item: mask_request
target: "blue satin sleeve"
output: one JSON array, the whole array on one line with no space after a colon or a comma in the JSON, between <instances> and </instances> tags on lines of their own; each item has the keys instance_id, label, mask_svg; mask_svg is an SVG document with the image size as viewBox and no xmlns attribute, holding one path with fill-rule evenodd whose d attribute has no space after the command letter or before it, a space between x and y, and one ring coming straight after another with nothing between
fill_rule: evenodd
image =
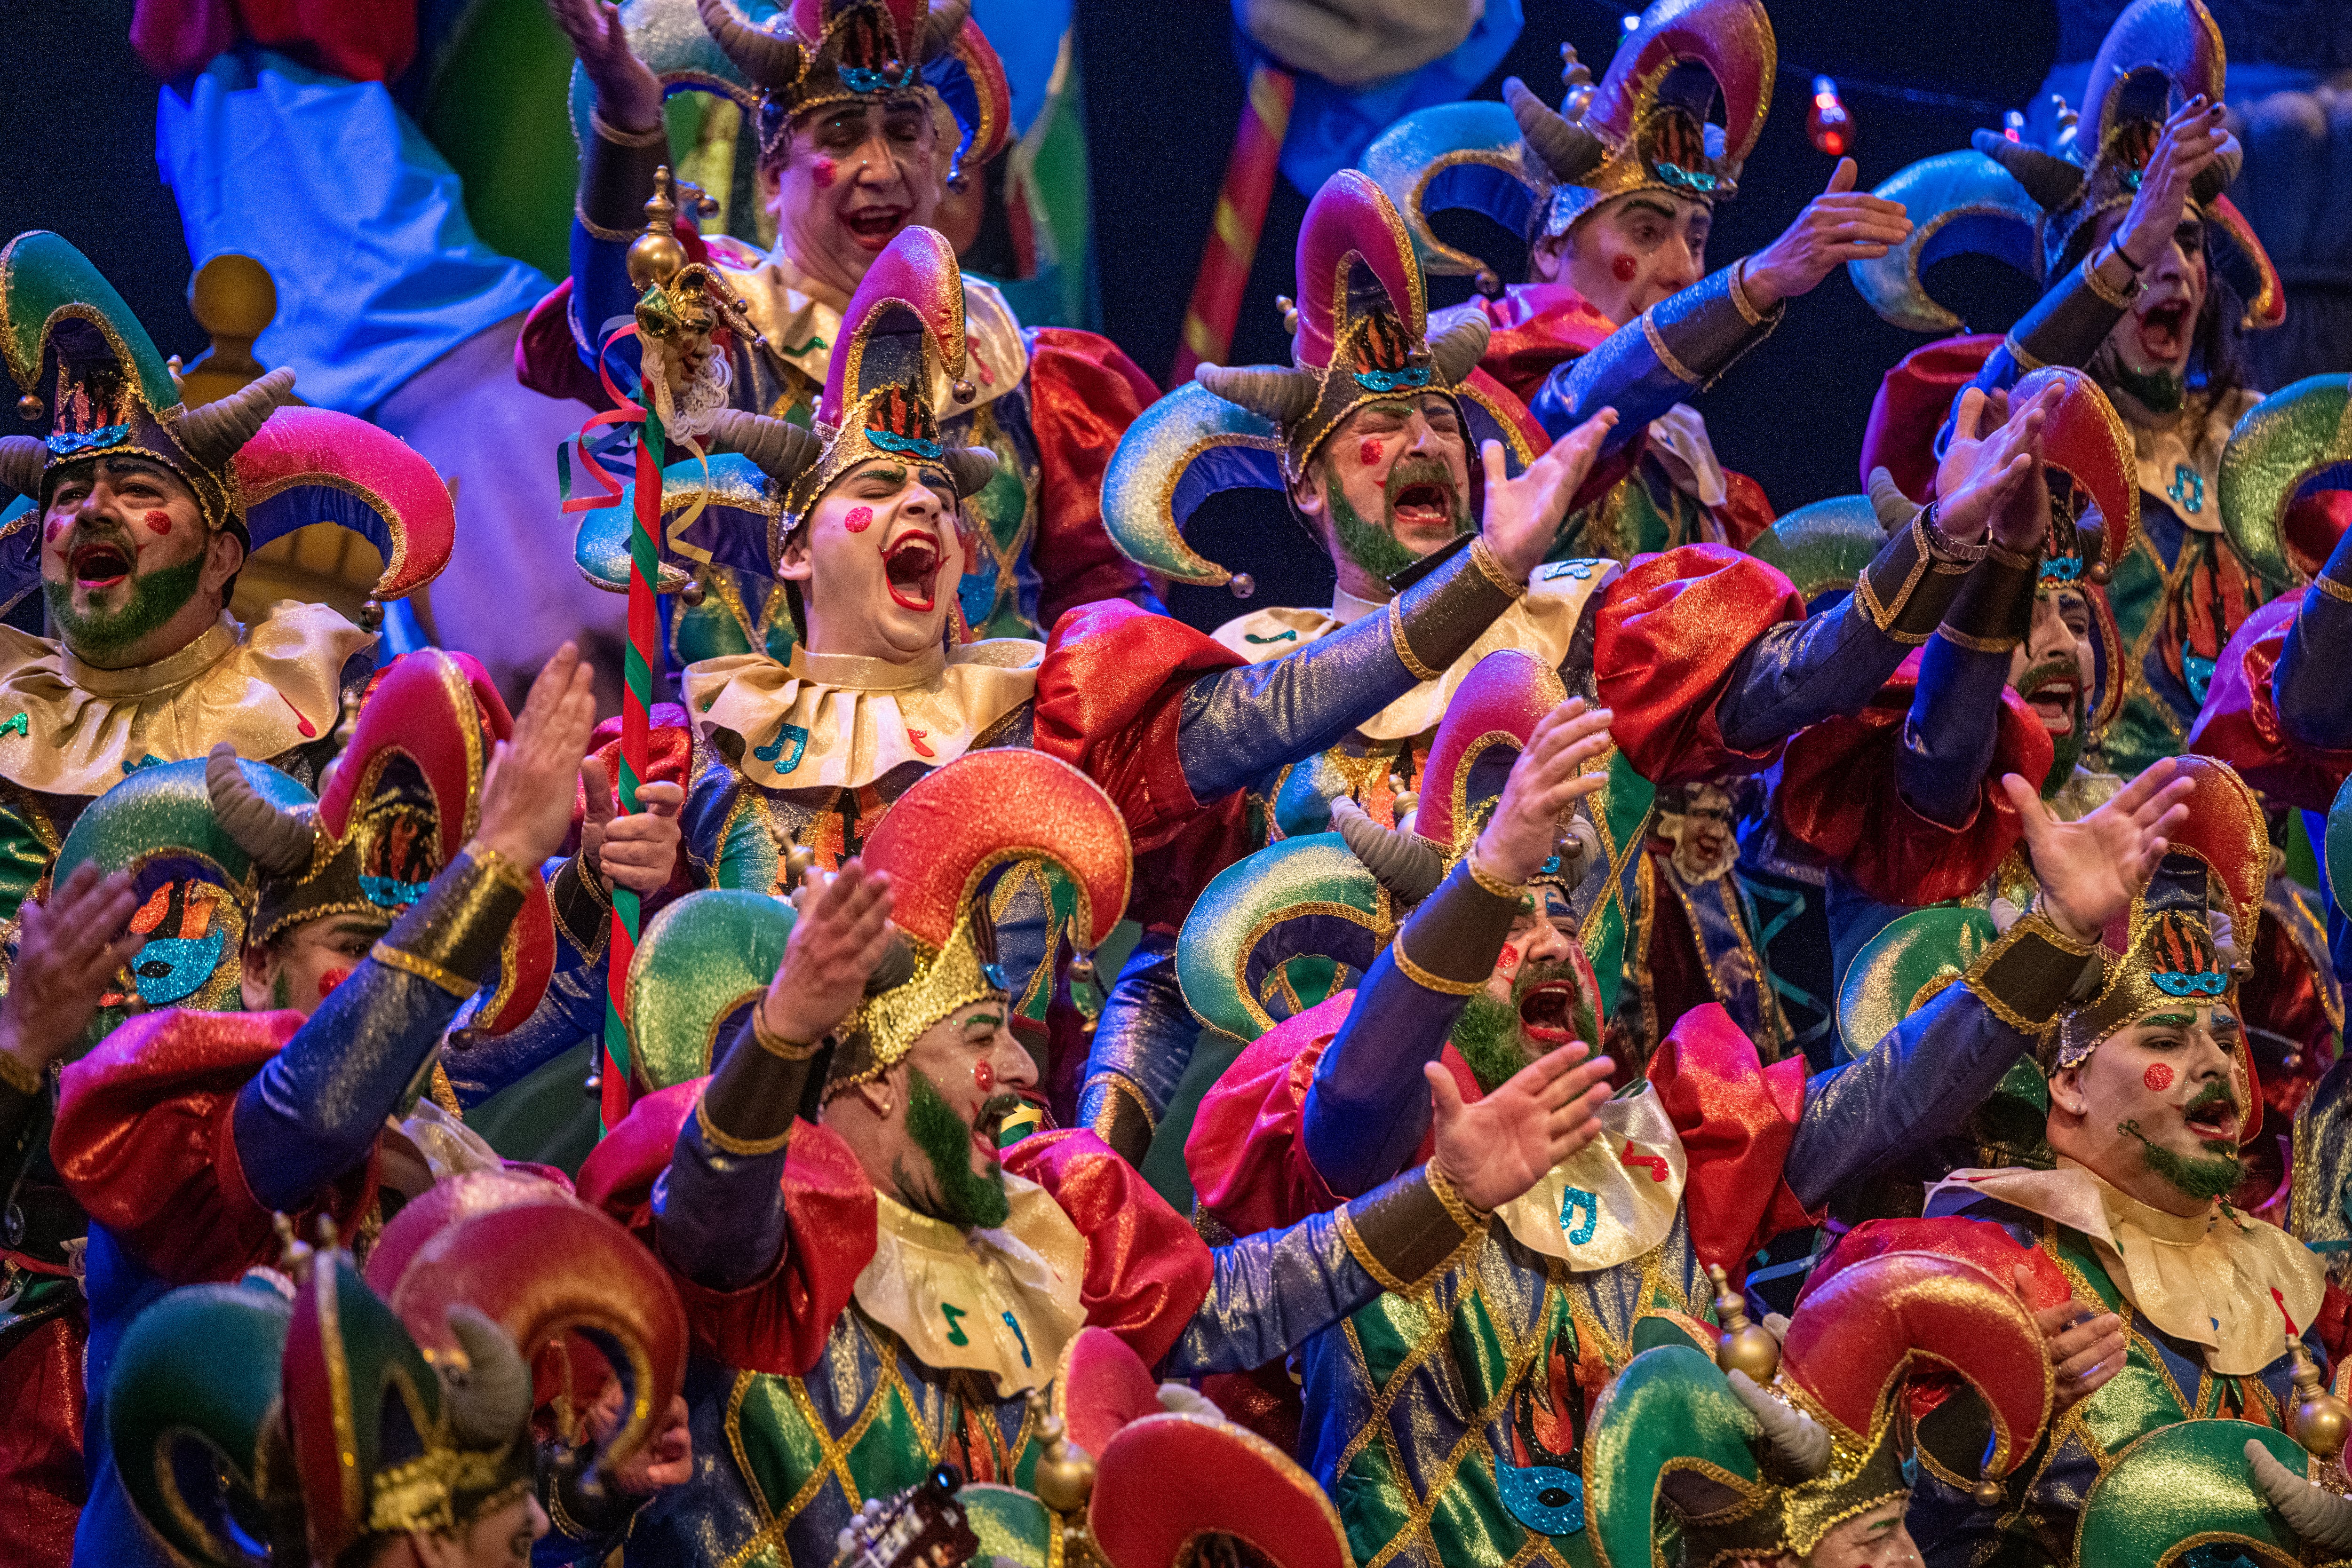
<instances>
[{"instance_id":1,"label":"blue satin sleeve","mask_svg":"<svg viewBox=\"0 0 2352 1568\"><path fill-rule=\"evenodd\" d=\"M789 1229L782 1181L788 1148L755 1155L730 1155L710 1144L699 1115L689 1117L680 1132L668 1169L656 1180L653 1199L659 1249L667 1263L696 1283L720 1291L739 1290L772 1274L783 1254Z\"/></svg>"},{"instance_id":2,"label":"blue satin sleeve","mask_svg":"<svg viewBox=\"0 0 2352 1568\"><path fill-rule=\"evenodd\" d=\"M1875 625L1850 596L1829 611L1770 627L1741 655L1717 708L1717 724L1727 744L1735 750L1759 753L1822 718L1856 712L1879 690L1910 649Z\"/></svg>"},{"instance_id":3,"label":"blue satin sleeve","mask_svg":"<svg viewBox=\"0 0 2352 1568\"><path fill-rule=\"evenodd\" d=\"M1801 1115L1786 1163L1786 1179L1795 1196L1809 1208L1821 1206L1839 1186L1872 1173L1894 1156L1964 1132L1968 1118L1990 1095L2019 1057L2033 1055L2034 1038L2001 1021L1968 986L1955 984L1914 1012L1858 1059L1810 1078Z\"/></svg>"},{"instance_id":4,"label":"blue satin sleeve","mask_svg":"<svg viewBox=\"0 0 2352 1568\"><path fill-rule=\"evenodd\" d=\"M1897 787L1904 800L1922 816L1951 827L1966 822L1994 756L2002 692L2008 680L2011 654L1972 651L1943 636L1928 642L1921 662L1919 680L1903 730L1897 758Z\"/></svg>"},{"instance_id":5,"label":"blue satin sleeve","mask_svg":"<svg viewBox=\"0 0 2352 1568\"><path fill-rule=\"evenodd\" d=\"M1334 1215L1317 1215L1282 1230L1260 1233L1213 1249L1213 1271L1209 1293L1162 1364L1161 1371L1176 1378L1250 1370L1282 1359L1308 1338L1371 1301L1383 1289L1349 1250Z\"/></svg>"},{"instance_id":6,"label":"blue satin sleeve","mask_svg":"<svg viewBox=\"0 0 2352 1568\"><path fill-rule=\"evenodd\" d=\"M2283 727L2290 737L2304 745L2328 749L2352 748L2352 680L2345 679L2345 661L2352 655L2352 530L2337 540L2322 573L2323 582L2340 590L2341 597L2317 582L2305 591L2302 605L2287 632L2273 680L2273 696Z\"/></svg>"},{"instance_id":7,"label":"blue satin sleeve","mask_svg":"<svg viewBox=\"0 0 2352 1568\"><path fill-rule=\"evenodd\" d=\"M625 261L627 243L598 239L575 218L571 235L571 274L572 288L568 304L575 341L582 346L582 357L593 369L598 361L593 345L604 344L612 329L633 323L636 292L628 278ZM639 350L634 335L613 341L603 350L604 367L616 385L627 390L637 385L640 369Z\"/></svg>"},{"instance_id":8,"label":"blue satin sleeve","mask_svg":"<svg viewBox=\"0 0 2352 1568\"><path fill-rule=\"evenodd\" d=\"M1432 990L1414 982L1396 965L1392 949L1383 950L1367 972L1345 1021L1318 1063L1302 1108L1302 1138L1310 1161L1334 1194L1344 1198L1366 1193L1410 1164L1431 1124L1430 1092L1421 1068L1438 1060L1467 998Z\"/></svg>"},{"instance_id":9,"label":"blue satin sleeve","mask_svg":"<svg viewBox=\"0 0 2352 1568\"><path fill-rule=\"evenodd\" d=\"M1529 408L1552 438L1559 438L1606 406L1620 415L1601 447L1604 455L1642 436L1651 422L1710 383L1739 356L1768 335L1781 312L1778 307L1751 325L1733 300L1730 285L1734 269L1727 267L1658 304L1614 331L1595 349L1555 368L1538 390Z\"/></svg>"},{"instance_id":10,"label":"blue satin sleeve","mask_svg":"<svg viewBox=\"0 0 2352 1568\"><path fill-rule=\"evenodd\" d=\"M1192 1057L1202 1028L1183 998L1175 967L1176 935L1172 932L1145 931L1108 992L1092 1040L1078 1108L1079 1125L1095 1127L1108 1108L1106 1102L1120 1091L1107 1080L1119 1080L1135 1092L1155 1124L1164 1114Z\"/></svg>"}]
</instances>

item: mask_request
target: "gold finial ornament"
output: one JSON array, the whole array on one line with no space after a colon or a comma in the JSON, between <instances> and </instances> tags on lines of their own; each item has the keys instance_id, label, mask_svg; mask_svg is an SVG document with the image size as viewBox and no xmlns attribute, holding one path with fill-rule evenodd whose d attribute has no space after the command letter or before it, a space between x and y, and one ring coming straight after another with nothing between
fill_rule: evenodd
<instances>
[{"instance_id":1,"label":"gold finial ornament","mask_svg":"<svg viewBox=\"0 0 2352 1568\"><path fill-rule=\"evenodd\" d=\"M1998 1479L1988 1474L1973 1488L1973 1500L1981 1508L1990 1509L1998 1507L2006 1500L2007 1495L2005 1489Z\"/></svg>"},{"instance_id":2,"label":"gold finial ornament","mask_svg":"<svg viewBox=\"0 0 2352 1568\"><path fill-rule=\"evenodd\" d=\"M1730 1287L1727 1274L1720 1265L1709 1265L1706 1270L1716 1289L1715 1307L1721 1330L1716 1353L1717 1365L1725 1372L1741 1371L1760 1387L1769 1386L1778 1374L1780 1346L1769 1331L1749 1321L1741 1294Z\"/></svg>"},{"instance_id":3,"label":"gold finial ornament","mask_svg":"<svg viewBox=\"0 0 2352 1568\"><path fill-rule=\"evenodd\" d=\"M304 1278L313 1249L301 1240L296 1232L290 1217L282 1212L273 1212L272 1222L279 1247L279 1270L298 1283Z\"/></svg>"},{"instance_id":4,"label":"gold finial ornament","mask_svg":"<svg viewBox=\"0 0 2352 1568\"><path fill-rule=\"evenodd\" d=\"M1069 1440L1063 1418L1052 1413L1043 1392L1032 1390L1028 1402L1041 1449L1033 1475L1033 1490L1056 1514L1076 1514L1086 1509L1097 1474L1094 1459L1084 1449Z\"/></svg>"},{"instance_id":5,"label":"gold finial ornament","mask_svg":"<svg viewBox=\"0 0 2352 1568\"><path fill-rule=\"evenodd\" d=\"M677 207L672 195L669 168L666 164L656 169L655 194L646 203L646 227L645 233L633 241L626 254L626 268L632 286L640 290L657 286L667 286L687 264L686 250L674 231Z\"/></svg>"},{"instance_id":6,"label":"gold finial ornament","mask_svg":"<svg viewBox=\"0 0 2352 1568\"><path fill-rule=\"evenodd\" d=\"M2286 1334L2287 1348L2294 1362L2293 1375L2294 1400L2290 1413L2289 1433L2298 1444L2324 1461L2335 1461L2352 1437L2352 1406L2326 1388L2305 1343L2290 1330Z\"/></svg>"},{"instance_id":7,"label":"gold finial ornament","mask_svg":"<svg viewBox=\"0 0 2352 1568\"><path fill-rule=\"evenodd\" d=\"M384 608L381 601L372 598L362 602L356 622L363 630L373 632L381 627L384 619Z\"/></svg>"},{"instance_id":8,"label":"gold finial ornament","mask_svg":"<svg viewBox=\"0 0 2352 1568\"><path fill-rule=\"evenodd\" d=\"M788 890L796 889L808 876L814 865L814 852L805 844L794 844L787 852L785 859L785 884Z\"/></svg>"}]
</instances>

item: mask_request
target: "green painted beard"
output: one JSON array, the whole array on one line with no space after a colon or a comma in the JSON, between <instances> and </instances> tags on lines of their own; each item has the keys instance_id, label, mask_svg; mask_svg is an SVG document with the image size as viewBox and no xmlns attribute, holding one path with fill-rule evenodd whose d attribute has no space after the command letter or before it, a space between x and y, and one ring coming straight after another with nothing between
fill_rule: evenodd
<instances>
[{"instance_id":1,"label":"green painted beard","mask_svg":"<svg viewBox=\"0 0 2352 1568\"><path fill-rule=\"evenodd\" d=\"M73 584L44 581L43 591L48 612L65 643L80 657L105 657L140 641L173 619L187 605L198 588L205 560L202 552L180 563L132 578L131 600L119 610L85 614L73 609Z\"/></svg>"},{"instance_id":2,"label":"green painted beard","mask_svg":"<svg viewBox=\"0 0 2352 1568\"><path fill-rule=\"evenodd\" d=\"M2187 1156L2150 1142L2133 1121L2126 1121L2117 1129L2141 1143L2143 1159L2150 1170L2178 1191L2197 1201L2207 1202L2227 1196L2243 1180L2246 1171L2245 1162L2223 1144L2207 1140L2203 1145L2209 1152L2203 1156Z\"/></svg>"},{"instance_id":3,"label":"green painted beard","mask_svg":"<svg viewBox=\"0 0 2352 1568\"><path fill-rule=\"evenodd\" d=\"M1451 1040L1485 1092L1494 1092L1534 1060L1533 1049L1523 1034L1520 1005L1529 989L1547 981L1577 979L1574 970L1565 964L1543 963L1524 966L1514 977L1512 1001L1501 1003L1482 991L1470 995L1452 1031ZM1589 1003L1579 1002L1574 1019L1577 1037L1589 1041L1597 1031Z\"/></svg>"},{"instance_id":4,"label":"green painted beard","mask_svg":"<svg viewBox=\"0 0 2352 1568\"><path fill-rule=\"evenodd\" d=\"M900 1198L908 1207L962 1229L992 1229L1003 1226L1009 1218L1009 1201L1001 1165L992 1166L988 1176L974 1175L971 1167L971 1127L919 1069L909 1069L907 1129L931 1168L938 1193L936 1202L919 1199L903 1168L895 1173ZM1000 1095L989 1101L987 1110L1004 1101L1006 1110L1018 1103L1018 1096Z\"/></svg>"},{"instance_id":5,"label":"green painted beard","mask_svg":"<svg viewBox=\"0 0 2352 1568\"><path fill-rule=\"evenodd\" d=\"M2086 749L2087 693L2079 685L2075 689L2071 713L2072 722L2068 735L2051 737L2054 760L2039 790L2043 800L2053 799L2067 782ZM2053 672L2078 677L2080 673L2072 661L2048 661L2027 670L2016 688L2021 694L2032 690L2042 677Z\"/></svg>"},{"instance_id":6,"label":"green painted beard","mask_svg":"<svg viewBox=\"0 0 2352 1568\"><path fill-rule=\"evenodd\" d=\"M2186 389L2182 379L2167 370L2138 371L2124 362L2120 354L2107 350L2107 366L2118 386L2153 413L2171 413L2184 405Z\"/></svg>"},{"instance_id":7,"label":"green painted beard","mask_svg":"<svg viewBox=\"0 0 2352 1568\"><path fill-rule=\"evenodd\" d=\"M1385 580L1410 567L1421 559L1394 537L1391 531L1366 519L1350 505L1337 482L1326 473L1326 498L1332 516L1335 535L1343 555L1371 574ZM1383 497L1392 505L1395 494L1409 481L1425 476L1426 459L1421 467L1409 467L1403 459L1391 469ZM1457 499L1455 528L1457 534L1472 531L1466 500Z\"/></svg>"}]
</instances>

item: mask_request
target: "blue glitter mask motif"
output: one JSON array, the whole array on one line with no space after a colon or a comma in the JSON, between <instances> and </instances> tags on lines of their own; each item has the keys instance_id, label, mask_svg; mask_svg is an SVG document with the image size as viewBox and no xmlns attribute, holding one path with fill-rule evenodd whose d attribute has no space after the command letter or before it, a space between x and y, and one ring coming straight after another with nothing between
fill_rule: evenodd
<instances>
[{"instance_id":1,"label":"blue glitter mask motif","mask_svg":"<svg viewBox=\"0 0 2352 1568\"><path fill-rule=\"evenodd\" d=\"M2172 998L2221 997L2227 988L2229 977L2225 971L2159 971L2151 972L2150 978L2159 990Z\"/></svg>"},{"instance_id":2,"label":"blue glitter mask motif","mask_svg":"<svg viewBox=\"0 0 2352 1568\"><path fill-rule=\"evenodd\" d=\"M913 66L905 67L896 76L874 68L842 66L839 70L840 78L850 92L860 95L869 95L887 90L906 89L913 85L916 74Z\"/></svg>"},{"instance_id":3,"label":"blue glitter mask motif","mask_svg":"<svg viewBox=\"0 0 2352 1568\"><path fill-rule=\"evenodd\" d=\"M128 440L131 427L126 423L104 426L84 433L58 433L47 437L44 444L53 455L61 457L79 452L115 445Z\"/></svg>"},{"instance_id":4,"label":"blue glitter mask motif","mask_svg":"<svg viewBox=\"0 0 2352 1568\"><path fill-rule=\"evenodd\" d=\"M213 976L226 949L226 931L216 928L201 938L155 938L148 941L129 966L135 987L142 1000L152 1007L173 1004L193 994Z\"/></svg>"},{"instance_id":5,"label":"blue glitter mask motif","mask_svg":"<svg viewBox=\"0 0 2352 1568\"><path fill-rule=\"evenodd\" d=\"M868 427L866 434L876 446L894 453L906 454L910 453L931 461L939 461L943 458L944 449L940 442L920 437L904 436L884 430Z\"/></svg>"},{"instance_id":6,"label":"blue glitter mask motif","mask_svg":"<svg viewBox=\"0 0 2352 1568\"><path fill-rule=\"evenodd\" d=\"M1428 386L1432 371L1426 367L1411 367L1396 371L1365 370L1355 371L1354 378L1360 386L1374 392L1383 393Z\"/></svg>"},{"instance_id":7,"label":"blue glitter mask motif","mask_svg":"<svg viewBox=\"0 0 2352 1568\"><path fill-rule=\"evenodd\" d=\"M372 903L387 909L402 909L418 901L427 890L429 883L405 882L392 878L362 874L359 879L362 893Z\"/></svg>"}]
</instances>

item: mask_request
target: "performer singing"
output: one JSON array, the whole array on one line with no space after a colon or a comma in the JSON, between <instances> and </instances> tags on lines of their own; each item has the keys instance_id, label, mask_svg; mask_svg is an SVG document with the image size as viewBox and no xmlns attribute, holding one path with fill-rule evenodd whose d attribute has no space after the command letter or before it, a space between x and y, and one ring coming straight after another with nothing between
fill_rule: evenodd
<instances>
[{"instance_id":1,"label":"performer singing","mask_svg":"<svg viewBox=\"0 0 2352 1568\"><path fill-rule=\"evenodd\" d=\"M672 441L698 433L695 417L726 406L783 418L816 411L835 358L857 334L852 301L868 270L909 227L938 225L943 185L958 189L1004 146L1011 122L1003 71L963 0L798 0L770 26L754 26L728 0L667 0L622 12L600 0L549 0L595 92L575 214L569 323L582 356L626 384L640 369L635 344L607 336L637 300L624 262L668 155L660 104L666 86L712 86L714 64L738 73L718 84L757 108L759 199L777 221L777 245L764 256L720 237L706 248L742 318L727 353L695 371ZM919 394L944 411L951 381L961 394L941 421L948 444L990 453L1000 478L968 502L967 554L946 595L973 636L1042 638L1070 608L1112 597L1159 609L1141 574L1108 546L1100 517L1101 472L1126 425L1157 393L1151 380L1107 338L1066 328L1024 328L993 285L968 278L955 308L972 361ZM765 563L694 562L713 596L702 610L678 615L680 660L756 651L784 658L801 632ZM961 130L954 148L940 144L942 121Z\"/></svg>"},{"instance_id":2,"label":"performer singing","mask_svg":"<svg viewBox=\"0 0 2352 1568\"><path fill-rule=\"evenodd\" d=\"M1504 81L1504 101L1444 104L1403 116L1369 148L1362 162L1398 206L1425 271L1476 274L1483 298L1434 314L1436 330L1475 317L1492 329L1480 364L1554 430L1566 429L1604 404L1620 412L1597 484L1564 525L1553 555L1618 558L1706 540L1744 548L1774 516L1759 485L1719 465L1702 416L1685 401L1709 386L1781 322L1788 300L1810 292L1843 262L1882 256L1911 231L1898 204L1853 191L1853 161L1842 159L1825 192L1767 247L1709 277L1704 260L1717 204L1732 200L1769 110L1778 45L1761 0L1656 0L1621 40L1598 88L1570 46L1561 46L1567 100L1554 112L1515 77ZM1437 237L1429 219L1447 209L1477 211L1527 239L1528 278L1505 288L1490 265ZM1719 94L1726 123L1707 122Z\"/></svg>"},{"instance_id":3,"label":"performer singing","mask_svg":"<svg viewBox=\"0 0 2352 1568\"><path fill-rule=\"evenodd\" d=\"M698 1451L723 1457L641 1515L629 1543L646 1562L710 1563L768 1553L799 1562L823 1557L861 1498L890 1494L946 1459L973 1479L1029 1486L1040 1447L1024 1399L1051 1382L1081 1326L1109 1328L1147 1363L1176 1376L1263 1364L1381 1291L1423 1281L1470 1238L1478 1214L1508 1198L1592 1132L1566 1055L1536 1062L1477 1107L1444 1106L1433 1159L1326 1217L1213 1250L1123 1162L1086 1132L1036 1134L997 1149L1036 1071L1007 1028L1010 991L996 955L988 872L1018 857L1048 858L1073 888L1077 937L1089 948L1106 938L1128 899L1131 858L1121 814L1098 787L1066 765L1033 752L997 749L961 758L914 784L855 858L803 892L798 917L772 898L719 891L690 894L654 925L632 968L630 1014L636 1051L657 1083L583 1167L582 1194L630 1223L680 1279L699 1354L689 1385ZM719 1053L725 1017L749 1000L751 1014Z\"/></svg>"},{"instance_id":4,"label":"performer singing","mask_svg":"<svg viewBox=\"0 0 2352 1568\"><path fill-rule=\"evenodd\" d=\"M1958 321L1919 287L1921 263L1959 249L1988 247L2053 279L2040 302L2002 338L1954 338L1916 351L1888 374L1874 408L1864 469L1885 464L1909 494L1923 496L1933 457L1949 439L1959 391L2005 389L2039 366L2080 367L2097 380L2128 426L2138 463L2139 523L2107 586L2126 653L2120 713L2101 744L2108 768L2126 776L2178 749L2206 694L2221 647L2252 611L2288 584L2285 562L2254 557L2225 532L2216 485L2223 443L2259 394L2245 386L2234 343L2242 329L2277 326L2285 309L2278 278L2258 241L2223 193L2241 166L2241 148L2223 124L2224 55L2220 30L2200 0L2135 0L2111 26L2093 63L2081 120L2066 115L2050 150L1979 131L1974 152L1926 161L1884 187L1906 201L1918 241L1855 271L1858 287L1896 325L1948 329ZM1946 224L1948 210L1975 213L1975 223ZM2013 238L2038 235L2040 252Z\"/></svg>"}]
</instances>

